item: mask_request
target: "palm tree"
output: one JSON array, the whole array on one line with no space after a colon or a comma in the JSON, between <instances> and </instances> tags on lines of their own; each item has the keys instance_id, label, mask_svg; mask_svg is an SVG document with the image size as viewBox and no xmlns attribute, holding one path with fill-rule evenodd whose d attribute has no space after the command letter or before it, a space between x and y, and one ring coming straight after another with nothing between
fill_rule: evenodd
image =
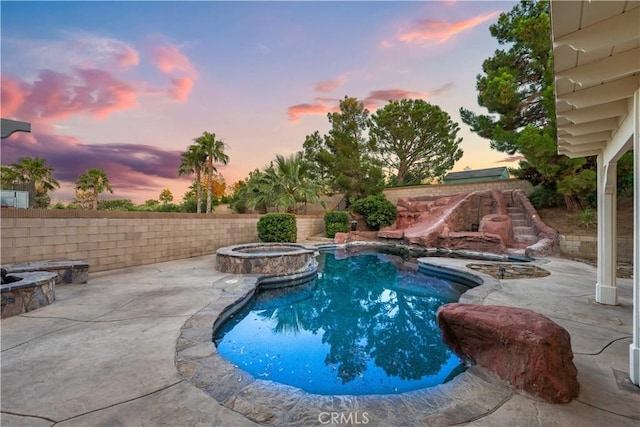
<instances>
[{"instance_id":1,"label":"palm tree","mask_svg":"<svg viewBox=\"0 0 640 427\"><path fill-rule=\"evenodd\" d=\"M188 175L195 174L195 182L197 203L196 212L201 214L202 190L202 173L203 167L206 161L206 155L199 146L194 144L189 146L185 152L181 153L181 163L178 169L178 175Z\"/></svg>"},{"instance_id":2,"label":"palm tree","mask_svg":"<svg viewBox=\"0 0 640 427\"><path fill-rule=\"evenodd\" d=\"M290 156L276 155L276 159L259 176L256 184L257 190L253 192L248 204L253 207L264 205L275 207L294 214L298 203L315 203L320 201L320 187L316 181L309 178L309 164L301 157L303 153L299 152Z\"/></svg>"},{"instance_id":3,"label":"palm tree","mask_svg":"<svg viewBox=\"0 0 640 427\"><path fill-rule=\"evenodd\" d=\"M97 168L92 168L80 175L76 181L76 189L82 191L89 192L92 196L92 204L93 210L98 210L98 195L105 191L113 192L110 186L108 178L104 170Z\"/></svg>"},{"instance_id":4,"label":"palm tree","mask_svg":"<svg viewBox=\"0 0 640 427\"><path fill-rule=\"evenodd\" d=\"M53 169L46 166L46 160L38 157L33 158L27 157L23 157L11 166L13 173L11 178L18 183L29 183L33 184L35 190L34 201L34 206L44 208L48 207L50 200L48 192L60 187L60 184L52 176Z\"/></svg>"},{"instance_id":5,"label":"palm tree","mask_svg":"<svg viewBox=\"0 0 640 427\"><path fill-rule=\"evenodd\" d=\"M161 192L159 196L159 200L165 205L173 201L174 198L172 193L169 188L164 188Z\"/></svg>"},{"instance_id":6,"label":"palm tree","mask_svg":"<svg viewBox=\"0 0 640 427\"><path fill-rule=\"evenodd\" d=\"M194 139L195 143L206 156L206 160L207 182L210 183L213 181L213 175L217 170L212 163L219 162L223 164L227 164L229 160L229 156L224 153L225 145L223 141L216 139L215 133L210 133L205 131L202 136ZM206 213L211 213L212 199L212 190L211 185L207 185L207 204Z\"/></svg>"}]
</instances>

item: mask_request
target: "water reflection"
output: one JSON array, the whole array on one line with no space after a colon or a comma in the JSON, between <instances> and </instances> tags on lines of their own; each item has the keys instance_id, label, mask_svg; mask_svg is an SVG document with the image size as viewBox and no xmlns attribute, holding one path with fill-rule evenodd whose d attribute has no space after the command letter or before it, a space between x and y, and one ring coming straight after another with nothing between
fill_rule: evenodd
<instances>
[{"instance_id":1,"label":"water reflection","mask_svg":"<svg viewBox=\"0 0 640 427\"><path fill-rule=\"evenodd\" d=\"M223 327L216 340L221 354L258 377L263 377L300 387L308 391L324 394L371 394L400 392L442 383L461 363L441 341L435 318L437 308L447 302L456 301L464 287L441 279L429 277L403 265L401 261L382 254L363 254L336 258L335 253L322 253L319 263L321 269L317 280L298 287L260 293L253 305Z\"/></svg>"}]
</instances>

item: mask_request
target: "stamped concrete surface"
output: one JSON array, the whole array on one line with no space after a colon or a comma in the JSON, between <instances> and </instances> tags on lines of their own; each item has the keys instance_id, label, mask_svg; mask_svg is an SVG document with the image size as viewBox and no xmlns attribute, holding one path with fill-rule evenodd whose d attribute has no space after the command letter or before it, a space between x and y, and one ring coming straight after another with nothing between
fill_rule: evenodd
<instances>
[{"instance_id":1,"label":"stamped concrete surface","mask_svg":"<svg viewBox=\"0 0 640 427\"><path fill-rule=\"evenodd\" d=\"M628 381L628 347L631 341L631 279L619 279L620 306L603 306L594 302L596 269L586 264L559 259L537 264L552 274L544 278L496 280L484 275L487 284L468 292L461 302L495 304L528 308L551 318L570 332L581 389L579 397L567 405L552 405L534 400L509 388L487 373L474 368L430 393L414 393L412 400L404 396L331 397L311 395L295 390L284 399L279 386L249 379L232 393L201 380L217 373L213 370L196 375L183 360L215 353L211 346L195 342L206 337L215 318L208 320L202 314L214 315L236 299L234 292L246 280L215 271L213 255L114 271L90 274L88 284L57 286L55 304L1 322L1 426L190 426L315 425L362 425L379 426L444 425L497 426L640 426L640 391ZM272 396L270 412L263 412L251 393L255 391ZM466 260L434 258L427 262L465 269Z\"/></svg>"}]
</instances>

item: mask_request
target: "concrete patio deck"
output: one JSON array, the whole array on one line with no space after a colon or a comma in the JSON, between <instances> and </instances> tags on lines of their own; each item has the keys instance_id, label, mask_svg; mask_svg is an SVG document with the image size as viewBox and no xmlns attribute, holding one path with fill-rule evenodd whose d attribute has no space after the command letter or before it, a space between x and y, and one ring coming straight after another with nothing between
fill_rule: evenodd
<instances>
[{"instance_id":1,"label":"concrete patio deck","mask_svg":"<svg viewBox=\"0 0 640 427\"><path fill-rule=\"evenodd\" d=\"M234 411L223 405L182 375L177 366L178 356L177 343L184 325L212 304L229 297L234 276L214 271L215 256L206 256L113 271L90 274L88 284L56 287L56 303L38 310L3 320L1 326L1 426L242 426L263 425L250 420L262 418L239 404ZM341 411L350 416L351 423L371 426L408 425L531 426L638 426L640 422L640 390L627 380L632 316L632 280L618 279L620 306L604 306L594 302L595 269L589 265L551 257L542 267L552 273L549 277L495 281L484 276L488 283L467 293L464 301L529 308L547 316L570 331L581 390L579 397L567 405L553 405L533 400L516 392L490 375L471 369L462 380L474 383L464 394L440 395L437 408L400 402L406 415L394 423L382 412L388 401L384 397L353 400L357 406L345 406L342 398L324 398L324 406L306 405L311 395L302 396L275 422L265 422L272 425L332 425L331 418L320 414ZM463 267L469 260L433 258L433 263ZM441 387L458 387L457 378Z\"/></svg>"}]
</instances>

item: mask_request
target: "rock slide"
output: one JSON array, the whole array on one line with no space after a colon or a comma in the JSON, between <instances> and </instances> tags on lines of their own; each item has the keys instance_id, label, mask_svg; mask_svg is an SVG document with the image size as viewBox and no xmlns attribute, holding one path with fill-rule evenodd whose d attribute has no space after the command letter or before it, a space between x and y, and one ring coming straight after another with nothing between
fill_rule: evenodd
<instances>
[{"instance_id":1,"label":"rock slide","mask_svg":"<svg viewBox=\"0 0 640 427\"><path fill-rule=\"evenodd\" d=\"M481 191L444 197L435 197L429 196L399 199L397 203L398 216L394 225L380 230L377 234L377 238L401 240L408 244L429 247L470 250L483 252L519 254L529 256L543 256L557 253L559 246L557 232L544 224L522 190L494 191Z\"/></svg>"}]
</instances>

